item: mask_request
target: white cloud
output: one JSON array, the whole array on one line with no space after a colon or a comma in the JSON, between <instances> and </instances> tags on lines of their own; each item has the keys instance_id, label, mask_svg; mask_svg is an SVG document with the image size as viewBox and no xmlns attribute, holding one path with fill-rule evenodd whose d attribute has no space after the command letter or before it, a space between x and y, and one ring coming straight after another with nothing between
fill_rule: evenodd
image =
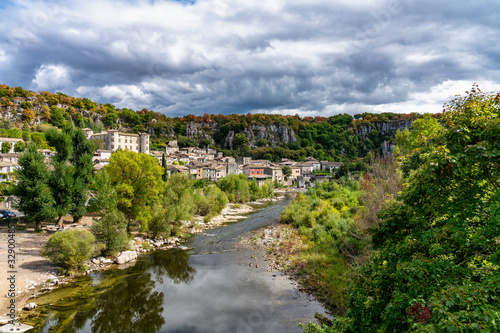
<instances>
[{"instance_id":1,"label":"white cloud","mask_svg":"<svg viewBox=\"0 0 500 333\"><path fill-rule=\"evenodd\" d=\"M375 106L373 108L375 112L385 112L406 113L410 113L414 112L419 113L438 113L442 112L444 104L454 99L456 95L465 95L465 91L470 91L474 82L470 81L460 80L456 81L448 80L430 88L430 91L412 93L407 101L399 103L393 103ZM484 92L500 92L500 83L496 83L491 81L477 82L480 89Z\"/></svg>"},{"instance_id":2,"label":"white cloud","mask_svg":"<svg viewBox=\"0 0 500 333\"><path fill-rule=\"evenodd\" d=\"M71 70L67 66L59 64L44 64L39 67L35 74L35 78L33 79L32 83L37 90L48 90L63 89L71 84Z\"/></svg>"},{"instance_id":3,"label":"white cloud","mask_svg":"<svg viewBox=\"0 0 500 333\"><path fill-rule=\"evenodd\" d=\"M6 51L0 50L0 63L8 62L7 61L7 56L5 52Z\"/></svg>"}]
</instances>

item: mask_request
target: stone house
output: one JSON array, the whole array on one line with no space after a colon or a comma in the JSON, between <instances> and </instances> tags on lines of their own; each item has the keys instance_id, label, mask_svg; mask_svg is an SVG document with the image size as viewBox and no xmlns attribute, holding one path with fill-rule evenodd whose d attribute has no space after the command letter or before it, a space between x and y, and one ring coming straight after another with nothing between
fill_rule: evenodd
<instances>
[{"instance_id":1,"label":"stone house","mask_svg":"<svg viewBox=\"0 0 500 333\"><path fill-rule=\"evenodd\" d=\"M339 168L343 165L343 162L335 162L321 161L321 169L324 170L331 172Z\"/></svg>"},{"instance_id":2,"label":"stone house","mask_svg":"<svg viewBox=\"0 0 500 333\"><path fill-rule=\"evenodd\" d=\"M82 130L86 135L88 140L98 140L102 142L105 150L115 151L119 149L128 150L133 151L139 153L144 153L149 154L149 134L145 133L139 133L139 134L119 132L118 130L110 130L99 133L94 134L91 129L86 128Z\"/></svg>"},{"instance_id":3,"label":"stone house","mask_svg":"<svg viewBox=\"0 0 500 333\"><path fill-rule=\"evenodd\" d=\"M299 162L295 164L294 167L300 168L301 177L302 176L308 176L312 173L313 169L314 168L312 163L310 162Z\"/></svg>"}]
</instances>

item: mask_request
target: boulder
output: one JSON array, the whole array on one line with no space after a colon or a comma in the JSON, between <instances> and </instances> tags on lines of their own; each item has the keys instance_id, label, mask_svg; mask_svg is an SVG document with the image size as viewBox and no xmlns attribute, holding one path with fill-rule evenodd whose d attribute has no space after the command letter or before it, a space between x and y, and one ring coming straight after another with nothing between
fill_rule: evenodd
<instances>
[{"instance_id":1,"label":"boulder","mask_svg":"<svg viewBox=\"0 0 500 333\"><path fill-rule=\"evenodd\" d=\"M137 253L134 251L124 251L120 253L120 255L116 258L115 262L118 264L124 264L126 263L137 259Z\"/></svg>"},{"instance_id":2,"label":"boulder","mask_svg":"<svg viewBox=\"0 0 500 333\"><path fill-rule=\"evenodd\" d=\"M23 308L23 310L31 310L37 307L36 303L30 303L26 304Z\"/></svg>"}]
</instances>

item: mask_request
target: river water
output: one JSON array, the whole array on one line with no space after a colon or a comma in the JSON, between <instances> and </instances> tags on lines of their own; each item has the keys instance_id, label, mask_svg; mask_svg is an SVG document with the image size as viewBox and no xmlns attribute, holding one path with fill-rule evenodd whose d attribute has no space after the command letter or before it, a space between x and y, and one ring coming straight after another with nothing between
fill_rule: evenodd
<instances>
[{"instance_id":1,"label":"river water","mask_svg":"<svg viewBox=\"0 0 500 333\"><path fill-rule=\"evenodd\" d=\"M262 266L256 267L256 253L237 245L240 237L272 223L279 218L280 212L288 201L282 200L259 209L243 220L210 230L203 234L194 236L185 244L190 250L171 249L140 256L135 265L93 273L80 278L73 283L38 298L37 317L31 318L28 323L36 326L33 332L148 332L302 332L297 323L312 321L316 312L324 313L322 306L308 295L295 289L292 281L279 273L266 271Z\"/></svg>"}]
</instances>

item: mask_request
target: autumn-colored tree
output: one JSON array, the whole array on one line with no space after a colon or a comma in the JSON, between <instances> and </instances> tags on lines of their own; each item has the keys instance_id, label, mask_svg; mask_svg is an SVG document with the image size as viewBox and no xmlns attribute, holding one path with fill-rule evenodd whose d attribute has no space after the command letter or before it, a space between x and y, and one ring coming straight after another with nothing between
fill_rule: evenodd
<instances>
[{"instance_id":1,"label":"autumn-colored tree","mask_svg":"<svg viewBox=\"0 0 500 333\"><path fill-rule=\"evenodd\" d=\"M22 113L23 120L30 122L34 119L35 115L34 111L33 110L28 108L29 109L24 109Z\"/></svg>"}]
</instances>

